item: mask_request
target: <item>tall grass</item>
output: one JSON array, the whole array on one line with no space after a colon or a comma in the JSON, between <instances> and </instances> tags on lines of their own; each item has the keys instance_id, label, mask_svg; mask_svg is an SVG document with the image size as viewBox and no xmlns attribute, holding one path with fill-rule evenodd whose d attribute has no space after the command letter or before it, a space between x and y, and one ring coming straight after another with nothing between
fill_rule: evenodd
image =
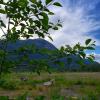
<instances>
[{"instance_id":1,"label":"tall grass","mask_svg":"<svg viewBox=\"0 0 100 100\"><path fill-rule=\"evenodd\" d=\"M41 75L40 76L35 73L13 73L9 74L3 75L0 81L0 96L7 96L11 98L26 98L27 96L33 98L37 100L99 100L100 98L100 73L55 73L51 74L45 73L41 73ZM56 80L55 81L53 85L48 87L43 86L43 83L48 81L52 79ZM28 80L24 81L20 79L22 77L26 77L27 79ZM7 97L3 97L1 98L6 98ZM0 100L2 100L4 99L1 99Z\"/></svg>"}]
</instances>

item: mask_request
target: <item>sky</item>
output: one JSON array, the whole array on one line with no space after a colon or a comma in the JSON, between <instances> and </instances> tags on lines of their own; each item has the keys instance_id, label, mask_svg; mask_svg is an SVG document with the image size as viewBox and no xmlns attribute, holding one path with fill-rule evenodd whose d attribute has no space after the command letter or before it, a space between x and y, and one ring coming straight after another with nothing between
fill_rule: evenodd
<instances>
[{"instance_id":1,"label":"sky","mask_svg":"<svg viewBox=\"0 0 100 100\"><path fill-rule=\"evenodd\" d=\"M59 48L61 45L70 44L68 45L73 45L79 42L82 44L84 44L85 40L89 38L93 39L93 41L96 41L96 48L95 50L90 52L90 51L87 52L88 54L93 53L95 55L96 61L100 62L100 0L58 0L62 5L64 7L58 8L60 7L50 7L51 11L53 11L55 14L55 16L51 17L51 20L54 21L57 19L60 19L62 22L62 26L64 26L57 31L50 31L51 33L51 35L54 41L52 42L55 46Z\"/></svg>"},{"instance_id":2,"label":"sky","mask_svg":"<svg viewBox=\"0 0 100 100\"><path fill-rule=\"evenodd\" d=\"M93 53L95 55L96 61L100 62L100 0L56 0L54 1L59 1L62 5L64 7L57 7L51 6L50 9L52 11L55 13L55 16L50 17L50 20L54 22L56 22L57 19L60 19L63 27L61 28L57 31L50 30L51 36L53 38L53 42L46 38L46 40L50 41L52 43L58 48L63 45L68 45L68 44L73 46L75 44L79 42L82 44L84 44L85 40L89 38L94 39L92 40L96 41L96 49L93 51L89 52L89 51L87 52L88 54ZM2 14L2 19L3 17L5 22L6 21L4 16Z\"/></svg>"}]
</instances>

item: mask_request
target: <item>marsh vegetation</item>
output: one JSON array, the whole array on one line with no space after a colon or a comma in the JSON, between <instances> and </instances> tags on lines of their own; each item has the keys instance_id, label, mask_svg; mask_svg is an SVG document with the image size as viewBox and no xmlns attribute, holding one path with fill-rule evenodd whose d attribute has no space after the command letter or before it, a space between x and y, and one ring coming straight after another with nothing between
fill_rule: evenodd
<instances>
[{"instance_id":1,"label":"marsh vegetation","mask_svg":"<svg viewBox=\"0 0 100 100\"><path fill-rule=\"evenodd\" d=\"M99 100L100 98L100 75L99 71L98 73L92 72L94 73L82 72L76 72L78 73L72 72L69 72L65 73L55 73L51 74L45 73L41 73L40 77L37 73L14 73L3 75L3 77L0 81L0 98L3 98L3 96L8 96L11 100L12 98L15 100L26 100L26 98L30 98L27 100ZM51 82L49 81L53 79L53 84L46 86L43 84L46 82ZM21 77L24 77L28 80L21 80ZM1 100L10 100L8 99L0 99ZM22 99L19 99L20 98Z\"/></svg>"}]
</instances>

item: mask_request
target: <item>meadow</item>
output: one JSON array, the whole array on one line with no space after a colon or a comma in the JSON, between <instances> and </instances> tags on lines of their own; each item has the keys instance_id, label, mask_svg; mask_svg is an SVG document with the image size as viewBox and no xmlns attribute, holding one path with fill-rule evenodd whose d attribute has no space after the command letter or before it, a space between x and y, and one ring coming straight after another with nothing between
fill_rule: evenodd
<instances>
[{"instance_id":1,"label":"meadow","mask_svg":"<svg viewBox=\"0 0 100 100\"><path fill-rule=\"evenodd\" d=\"M36 73L31 73L26 72L22 73L16 73L4 74L0 80L0 100L100 100L100 72L71 72L57 73L47 74L49 73L44 73L42 72L40 76ZM47 86L43 84L46 82L50 82L50 80L53 80L52 84L51 84Z\"/></svg>"}]
</instances>

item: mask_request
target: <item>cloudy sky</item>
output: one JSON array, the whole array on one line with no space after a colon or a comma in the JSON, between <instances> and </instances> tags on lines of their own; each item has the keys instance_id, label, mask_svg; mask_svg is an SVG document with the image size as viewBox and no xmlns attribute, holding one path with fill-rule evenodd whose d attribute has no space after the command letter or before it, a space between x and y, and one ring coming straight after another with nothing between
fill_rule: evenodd
<instances>
[{"instance_id":1,"label":"cloudy sky","mask_svg":"<svg viewBox=\"0 0 100 100\"><path fill-rule=\"evenodd\" d=\"M64 7L58 8L60 7L53 7L49 8L54 12L55 12L56 16L55 16L50 19L54 20L58 18L59 19L61 19L63 26L62 28L57 31L51 31L52 34L50 35L52 36L54 40L53 43L56 47L60 47L61 45L68 44L73 45L78 42L79 42L83 44L86 39L91 38L96 41L96 50L91 52L95 54L96 60L100 62L100 0L59 0L63 6ZM89 51L88 53L90 53Z\"/></svg>"},{"instance_id":2,"label":"cloudy sky","mask_svg":"<svg viewBox=\"0 0 100 100\"><path fill-rule=\"evenodd\" d=\"M54 17L50 17L51 20L54 21L57 19L60 19L62 22L63 27L58 30L59 31L50 31L52 37L54 41L52 43L58 48L62 45L68 44L73 45L79 42L83 44L86 39L91 38L95 41L96 41L96 50L94 51L92 51L93 54L94 52L96 59L96 61L100 62L100 0L55 0L58 1L62 4L63 7L53 7L55 6L50 7L51 11L55 12L55 16ZM5 19L3 15L1 17ZM92 53L90 52L88 52L88 53Z\"/></svg>"}]
</instances>

